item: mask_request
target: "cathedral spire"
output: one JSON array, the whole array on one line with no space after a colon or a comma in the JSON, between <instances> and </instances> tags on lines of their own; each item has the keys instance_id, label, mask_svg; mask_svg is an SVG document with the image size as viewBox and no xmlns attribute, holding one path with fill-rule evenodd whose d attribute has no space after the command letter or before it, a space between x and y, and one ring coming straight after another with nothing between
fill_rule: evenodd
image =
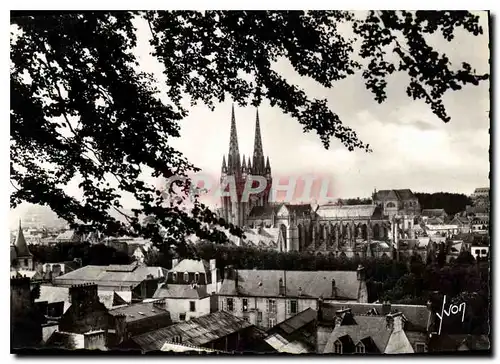
<instances>
[{"instance_id":1,"label":"cathedral spire","mask_svg":"<svg viewBox=\"0 0 500 364\"><path fill-rule=\"evenodd\" d=\"M237 134L235 117L234 108L234 103L232 106L231 127L230 130L230 141L228 159L228 169L231 171L240 169L240 160Z\"/></svg>"},{"instance_id":2,"label":"cathedral spire","mask_svg":"<svg viewBox=\"0 0 500 364\"><path fill-rule=\"evenodd\" d=\"M259 114L257 108L256 114L256 118L255 139L254 143L253 162L253 166L256 174L262 174L264 171L264 155L263 151L261 134L260 127Z\"/></svg>"},{"instance_id":3,"label":"cathedral spire","mask_svg":"<svg viewBox=\"0 0 500 364\"><path fill-rule=\"evenodd\" d=\"M226 172L227 170L226 162L225 157L225 155L223 155L222 170L222 172Z\"/></svg>"}]
</instances>

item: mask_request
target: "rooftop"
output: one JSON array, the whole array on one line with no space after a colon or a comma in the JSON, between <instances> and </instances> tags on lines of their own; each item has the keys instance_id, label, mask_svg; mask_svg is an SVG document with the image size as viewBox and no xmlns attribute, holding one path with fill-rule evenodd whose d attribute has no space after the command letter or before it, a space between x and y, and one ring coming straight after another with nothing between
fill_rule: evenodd
<instances>
[{"instance_id":1,"label":"rooftop","mask_svg":"<svg viewBox=\"0 0 500 364\"><path fill-rule=\"evenodd\" d=\"M211 314L192 319L188 321L182 322L163 328L133 337L132 340L144 351L152 351L161 350L166 343L173 342L174 337L180 337L182 345L189 345L198 347L206 344L252 326L249 322L223 311L219 311Z\"/></svg>"},{"instance_id":2,"label":"rooftop","mask_svg":"<svg viewBox=\"0 0 500 364\"><path fill-rule=\"evenodd\" d=\"M145 303L137 303L128 305L118 306L120 307L113 308L108 311L110 315L115 316L120 315L124 315L127 323L140 320L145 318L152 317L162 314L168 313L168 311L159 307L153 302L149 302Z\"/></svg>"},{"instance_id":3,"label":"rooftop","mask_svg":"<svg viewBox=\"0 0 500 364\"><path fill-rule=\"evenodd\" d=\"M238 275L238 289L236 291L235 280L231 279L224 279L219 294L222 295L239 295L269 297L279 297L279 280L282 279L284 283L286 296L293 297L312 297L316 298L323 297L332 297L332 280L335 280L335 284L337 292L336 298L340 298L356 300L358 295L358 288L359 284L356 271L293 271L271 270L238 270L234 272Z\"/></svg>"}]
</instances>

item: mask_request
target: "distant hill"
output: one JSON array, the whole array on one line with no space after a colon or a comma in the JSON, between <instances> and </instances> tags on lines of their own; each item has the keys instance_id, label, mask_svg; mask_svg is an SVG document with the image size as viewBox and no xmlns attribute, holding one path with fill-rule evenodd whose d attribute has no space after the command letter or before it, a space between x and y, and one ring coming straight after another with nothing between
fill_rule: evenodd
<instances>
[{"instance_id":1,"label":"distant hill","mask_svg":"<svg viewBox=\"0 0 500 364\"><path fill-rule=\"evenodd\" d=\"M419 201L420 205L422 209L444 209L448 215L454 215L459 212L465 211L466 206L473 204L470 198L464 194L441 192L437 193L415 193Z\"/></svg>"}]
</instances>

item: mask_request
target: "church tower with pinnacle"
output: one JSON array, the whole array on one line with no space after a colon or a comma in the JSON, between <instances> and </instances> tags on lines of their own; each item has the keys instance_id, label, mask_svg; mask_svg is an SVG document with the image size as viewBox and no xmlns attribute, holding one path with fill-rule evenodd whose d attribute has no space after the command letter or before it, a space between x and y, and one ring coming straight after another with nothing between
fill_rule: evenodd
<instances>
[{"instance_id":1,"label":"church tower with pinnacle","mask_svg":"<svg viewBox=\"0 0 500 364\"><path fill-rule=\"evenodd\" d=\"M232 110L230 132L229 152L227 158L223 156L221 172L221 186L225 186L226 193L232 185L228 182L234 178L236 190L236 199L226 196L221 196L221 217L228 222L241 227L245 226L248 215L254 206L267 206L269 203L269 196L272 183L271 170L269 157L265 158L263 150L258 109L256 115L256 123L253 156L247 160L244 155L240 158L234 109L234 104ZM265 190L257 194L252 194L247 201L242 201L242 197L245 185L252 176L261 176L265 178L267 182ZM251 187L256 188L260 182L254 180Z\"/></svg>"}]
</instances>

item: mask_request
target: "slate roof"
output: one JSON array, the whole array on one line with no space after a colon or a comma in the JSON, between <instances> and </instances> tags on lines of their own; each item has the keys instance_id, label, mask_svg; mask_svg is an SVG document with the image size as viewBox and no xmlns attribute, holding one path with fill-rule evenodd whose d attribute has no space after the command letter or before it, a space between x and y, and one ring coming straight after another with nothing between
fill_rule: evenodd
<instances>
[{"instance_id":1,"label":"slate roof","mask_svg":"<svg viewBox=\"0 0 500 364\"><path fill-rule=\"evenodd\" d=\"M272 217L272 215L276 213L281 206L272 205L268 205L266 206L255 206L251 209L249 214L249 218L268 219Z\"/></svg>"},{"instance_id":2,"label":"slate roof","mask_svg":"<svg viewBox=\"0 0 500 364\"><path fill-rule=\"evenodd\" d=\"M169 270L171 272L180 272L184 273L185 272L194 273L198 272L199 273L209 273L210 271L209 267L209 263L203 260L186 259L182 259L176 266Z\"/></svg>"},{"instance_id":3,"label":"slate roof","mask_svg":"<svg viewBox=\"0 0 500 364\"><path fill-rule=\"evenodd\" d=\"M141 302L142 303L137 303L113 308L109 309L108 313L113 316L121 315L125 315L125 320L127 323L137 321L146 318L153 317L159 315L168 314L167 310L157 307L154 302L149 302L145 303Z\"/></svg>"},{"instance_id":4,"label":"slate roof","mask_svg":"<svg viewBox=\"0 0 500 364\"><path fill-rule=\"evenodd\" d=\"M369 303L359 303L355 302L343 303L334 303L328 302L321 305L322 313L322 320L332 322L334 320L336 311L346 308L350 308L355 320L362 315L366 315L375 308L378 317L383 317L383 304ZM426 306L422 305L391 304L390 309L401 312L407 320L406 325L406 330L413 331L426 331L430 315L429 311Z\"/></svg>"},{"instance_id":5,"label":"slate roof","mask_svg":"<svg viewBox=\"0 0 500 364\"><path fill-rule=\"evenodd\" d=\"M354 345L367 338L371 338L380 352L383 353L387 345L392 332L386 328L386 316L355 316L356 325L341 325L334 328L328 340L323 353L334 353L334 345L335 341L347 335L352 341Z\"/></svg>"},{"instance_id":6,"label":"slate roof","mask_svg":"<svg viewBox=\"0 0 500 364\"><path fill-rule=\"evenodd\" d=\"M182 322L163 328L132 337L132 339L144 352L151 351L161 350L165 343L172 342L174 337L180 336L182 345L201 346L252 326L249 322L223 311L219 311L211 314L192 319L188 321Z\"/></svg>"},{"instance_id":7,"label":"slate roof","mask_svg":"<svg viewBox=\"0 0 500 364\"><path fill-rule=\"evenodd\" d=\"M192 286L188 284L169 284L163 283L156 291L153 296L153 298L178 298L195 299L199 299L204 298L208 296L206 285L198 285Z\"/></svg>"},{"instance_id":8,"label":"slate roof","mask_svg":"<svg viewBox=\"0 0 500 364\"><path fill-rule=\"evenodd\" d=\"M118 288L125 287L136 286L146 279L149 274L156 278L166 277L167 270L160 267L153 267L132 265L128 266L103 266L89 265L65 274L54 279L55 284L72 284L95 283L99 285L114 286Z\"/></svg>"},{"instance_id":9,"label":"slate roof","mask_svg":"<svg viewBox=\"0 0 500 364\"><path fill-rule=\"evenodd\" d=\"M40 297L34 301L37 302L43 302L45 301L49 303L64 302L64 313L71 305L71 299L69 293L69 287L63 287L47 285L40 285ZM99 301L108 309L116 305L120 304L131 303L131 296L130 292L124 292L104 291L98 290Z\"/></svg>"},{"instance_id":10,"label":"slate roof","mask_svg":"<svg viewBox=\"0 0 500 364\"><path fill-rule=\"evenodd\" d=\"M396 190L383 190L377 191L375 196L375 200L385 201L386 200L403 200L416 199L416 197L410 189L398 189Z\"/></svg>"},{"instance_id":11,"label":"slate roof","mask_svg":"<svg viewBox=\"0 0 500 364\"><path fill-rule=\"evenodd\" d=\"M309 308L291 317L284 321L269 329L268 332L281 331L286 334L291 334L312 322L317 319L317 312L310 308Z\"/></svg>"},{"instance_id":12,"label":"slate roof","mask_svg":"<svg viewBox=\"0 0 500 364\"><path fill-rule=\"evenodd\" d=\"M231 279L225 279L222 284L219 293L221 295L235 295L269 297L279 297L279 279L282 278L286 288L286 296L293 297L311 297L315 298L324 297L332 297L332 280L335 280L337 291L337 298L351 299L356 301L358 294L358 288L359 284L356 271L293 271L271 270L237 270L238 278L238 290L236 290L235 281Z\"/></svg>"},{"instance_id":13,"label":"slate roof","mask_svg":"<svg viewBox=\"0 0 500 364\"><path fill-rule=\"evenodd\" d=\"M421 214L422 216L433 217L440 217L444 215L446 216L447 215L444 209L422 209Z\"/></svg>"},{"instance_id":14,"label":"slate roof","mask_svg":"<svg viewBox=\"0 0 500 364\"><path fill-rule=\"evenodd\" d=\"M17 258L31 257L32 255L29 250L25 239L21 225L21 223L19 223L18 233L16 239L14 246L15 247L16 255ZM12 256L12 251L11 254Z\"/></svg>"},{"instance_id":15,"label":"slate roof","mask_svg":"<svg viewBox=\"0 0 500 364\"><path fill-rule=\"evenodd\" d=\"M282 353L295 354L303 354L311 352L307 345L299 341L295 340L289 341L285 338L278 334L274 334L264 339L266 343L278 352Z\"/></svg>"},{"instance_id":16,"label":"slate roof","mask_svg":"<svg viewBox=\"0 0 500 364\"><path fill-rule=\"evenodd\" d=\"M244 230L245 237L242 243L248 244L252 244L256 246L273 248L277 247L280 239L280 228L248 228Z\"/></svg>"},{"instance_id":17,"label":"slate roof","mask_svg":"<svg viewBox=\"0 0 500 364\"><path fill-rule=\"evenodd\" d=\"M366 219L375 217L378 210L376 205L346 205L342 206L332 205L322 205L316 210L317 215L323 218L337 218L341 219L350 218L359 218Z\"/></svg>"}]
</instances>

